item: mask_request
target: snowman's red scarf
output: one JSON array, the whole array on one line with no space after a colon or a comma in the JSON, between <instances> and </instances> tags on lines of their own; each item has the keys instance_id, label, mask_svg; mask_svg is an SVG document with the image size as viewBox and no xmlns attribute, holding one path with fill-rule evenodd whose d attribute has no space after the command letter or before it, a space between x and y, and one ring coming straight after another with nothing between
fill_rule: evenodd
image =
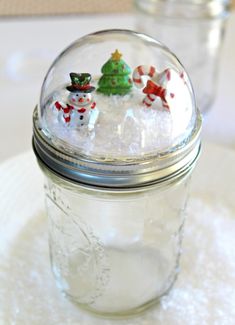
<instances>
[{"instance_id":1,"label":"snowman's red scarf","mask_svg":"<svg viewBox=\"0 0 235 325\"><path fill-rule=\"evenodd\" d=\"M66 104L66 107L63 107L57 100L55 103L55 108L56 106L57 110L61 110L62 109L65 114L70 113L74 108L72 105Z\"/></svg>"},{"instance_id":2,"label":"snowman's red scarf","mask_svg":"<svg viewBox=\"0 0 235 325\"><path fill-rule=\"evenodd\" d=\"M66 104L66 107L63 107L57 100L54 105L58 111L62 110L63 112L63 116L66 123L69 123L71 119L71 117L70 115L72 110L74 110L74 107L72 105ZM80 114L85 113L87 109L83 107L82 107L77 110ZM96 103L94 101L89 108L94 109L96 107Z\"/></svg>"}]
</instances>

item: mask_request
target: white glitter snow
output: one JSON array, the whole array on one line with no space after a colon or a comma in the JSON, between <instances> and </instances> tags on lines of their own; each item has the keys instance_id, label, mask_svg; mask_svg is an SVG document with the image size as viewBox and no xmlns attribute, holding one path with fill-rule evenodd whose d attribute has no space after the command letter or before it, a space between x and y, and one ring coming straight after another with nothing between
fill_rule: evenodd
<instances>
[{"instance_id":1,"label":"white glitter snow","mask_svg":"<svg viewBox=\"0 0 235 325\"><path fill-rule=\"evenodd\" d=\"M98 120L93 131L89 132L86 126L74 128L64 124L61 114L54 107L54 102L60 99L66 103L66 91L56 92L49 103L44 114L44 125L51 135L55 145L58 146L66 151L81 152L86 155L113 157L130 157L139 156L167 149L172 146L178 144L186 138L192 131L194 120L192 116L193 112L190 106L189 100L185 100L185 105L173 107L170 112L162 107L161 101L157 99L149 109L143 106L142 101L145 95L139 90L133 88L130 94L123 96L107 96L97 93L93 93L93 99L96 103L99 114Z\"/></svg>"}]
</instances>

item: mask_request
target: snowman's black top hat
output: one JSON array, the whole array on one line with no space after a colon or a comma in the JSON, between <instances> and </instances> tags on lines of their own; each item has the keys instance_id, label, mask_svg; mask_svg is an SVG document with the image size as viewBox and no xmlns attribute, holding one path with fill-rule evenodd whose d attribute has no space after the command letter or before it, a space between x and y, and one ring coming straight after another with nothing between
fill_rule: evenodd
<instances>
[{"instance_id":1,"label":"snowman's black top hat","mask_svg":"<svg viewBox=\"0 0 235 325\"><path fill-rule=\"evenodd\" d=\"M91 75L88 73L79 73L81 74L74 73L70 73L71 83L71 85L66 87L67 90L71 92L78 92L89 93L95 90L95 87L94 87L90 85Z\"/></svg>"}]
</instances>

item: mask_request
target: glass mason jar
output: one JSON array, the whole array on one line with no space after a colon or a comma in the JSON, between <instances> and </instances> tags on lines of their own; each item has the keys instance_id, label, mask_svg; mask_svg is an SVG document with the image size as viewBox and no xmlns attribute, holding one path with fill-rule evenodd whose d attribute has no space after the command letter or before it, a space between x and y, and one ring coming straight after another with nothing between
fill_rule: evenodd
<instances>
[{"instance_id":1,"label":"glass mason jar","mask_svg":"<svg viewBox=\"0 0 235 325\"><path fill-rule=\"evenodd\" d=\"M195 105L194 95L188 76L175 56L159 42L145 35L123 30L108 30L89 35L75 42L56 59L49 70L42 87L40 102L33 115L34 128L33 145L39 164L45 176L46 205L49 222L49 241L52 270L58 287L69 299L88 311L108 317L120 317L137 313L154 304L171 288L178 274L181 245L190 176L200 151L200 137L201 121L200 114ZM138 73L147 67L139 64L151 62L158 68L157 78L142 73L140 78L147 88L156 88L158 92L157 99L146 106L147 98L144 91L134 85ZM94 115L76 120L75 109L81 111L80 98L90 99L91 90L97 106L98 119L94 123ZM79 71L90 71L95 76L91 82L88 74L71 74L77 78L69 84L68 75L70 71L75 71L74 63ZM68 112L66 104L70 98L78 100L67 123ZM96 68L101 69L101 64L112 51L114 51L102 69L103 76L99 77ZM80 79L88 76L86 87L79 85ZM114 48L121 48L126 59L121 60L121 53ZM58 103L65 108L61 117ZM90 52L92 48L96 53L96 62ZM105 82L104 93L101 93L104 78ZM90 119L94 125L90 130ZM127 73L130 81L125 82ZM133 70L133 78L129 75ZM83 108L89 106L83 103Z\"/></svg>"},{"instance_id":2,"label":"glass mason jar","mask_svg":"<svg viewBox=\"0 0 235 325\"><path fill-rule=\"evenodd\" d=\"M229 11L231 2L230 0L141 0L135 0L136 14L136 29L140 32L146 33L163 42L174 52L183 63L189 73L192 80L199 108L203 114L211 107L216 96L217 77L221 50L225 31L225 26Z\"/></svg>"},{"instance_id":3,"label":"glass mason jar","mask_svg":"<svg viewBox=\"0 0 235 325\"><path fill-rule=\"evenodd\" d=\"M169 181L137 189L119 190L86 187L66 180L56 175L42 165L43 172L46 176L45 183L47 213L49 220L49 237L51 264L57 285L66 296L86 309L98 313L113 316L118 315L122 316L139 312L157 302L172 286L179 271L179 262L185 215L185 208L187 200L191 166L187 173Z\"/></svg>"}]
</instances>

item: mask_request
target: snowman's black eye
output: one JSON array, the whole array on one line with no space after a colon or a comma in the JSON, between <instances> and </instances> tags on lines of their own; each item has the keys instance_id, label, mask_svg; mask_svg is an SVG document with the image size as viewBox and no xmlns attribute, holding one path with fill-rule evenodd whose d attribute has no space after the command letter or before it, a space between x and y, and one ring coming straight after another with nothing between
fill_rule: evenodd
<instances>
[{"instance_id":1,"label":"snowman's black eye","mask_svg":"<svg viewBox=\"0 0 235 325\"><path fill-rule=\"evenodd\" d=\"M86 95L83 95L83 97L86 97Z\"/></svg>"},{"instance_id":2,"label":"snowman's black eye","mask_svg":"<svg viewBox=\"0 0 235 325\"><path fill-rule=\"evenodd\" d=\"M78 96L78 94L75 95Z\"/></svg>"}]
</instances>

